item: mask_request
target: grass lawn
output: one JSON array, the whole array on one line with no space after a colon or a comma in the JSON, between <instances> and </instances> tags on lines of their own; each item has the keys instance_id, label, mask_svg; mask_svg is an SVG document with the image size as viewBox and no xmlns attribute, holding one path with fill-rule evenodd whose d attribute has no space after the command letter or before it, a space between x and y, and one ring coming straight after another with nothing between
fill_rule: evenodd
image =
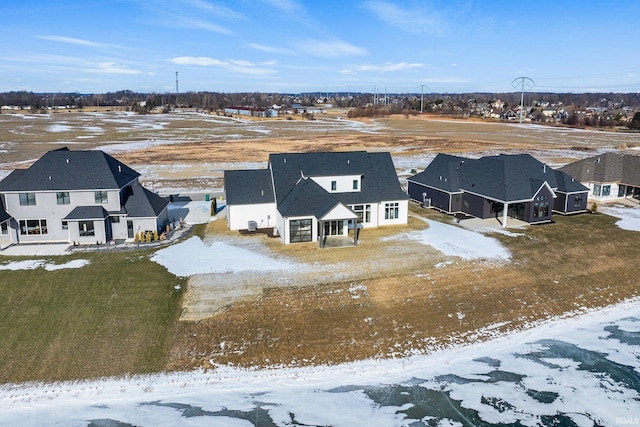
<instances>
[{"instance_id":1,"label":"grass lawn","mask_svg":"<svg viewBox=\"0 0 640 427\"><path fill-rule=\"evenodd\" d=\"M47 259L60 265L74 259L86 259L91 263L79 269L65 269L50 271L40 268L33 270L1 271L0 276L0 314L0 383L41 380L54 381L162 371L179 314L184 283L171 274L163 267L149 260L152 251L138 250L119 252L88 252L59 257L34 257L29 259ZM2 257L0 262L17 261L27 258ZM182 285L180 291L173 288L178 284Z\"/></svg>"}]
</instances>

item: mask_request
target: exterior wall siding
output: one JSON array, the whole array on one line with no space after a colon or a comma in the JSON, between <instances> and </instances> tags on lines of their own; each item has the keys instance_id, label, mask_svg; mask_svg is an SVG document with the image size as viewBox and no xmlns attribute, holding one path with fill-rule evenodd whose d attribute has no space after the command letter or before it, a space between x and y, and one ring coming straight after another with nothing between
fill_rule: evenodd
<instances>
[{"instance_id":1,"label":"exterior wall siding","mask_svg":"<svg viewBox=\"0 0 640 427\"><path fill-rule=\"evenodd\" d=\"M244 230L248 229L248 221L256 221L258 228L265 228L277 226L276 219L276 208L275 203L270 203L268 204L242 205L235 205L227 206L227 220L230 230Z\"/></svg>"},{"instance_id":2,"label":"exterior wall siding","mask_svg":"<svg viewBox=\"0 0 640 427\"><path fill-rule=\"evenodd\" d=\"M19 242L78 242L70 234L70 230L62 228L62 220L77 206L101 206L108 211L120 211L120 199L119 190L108 190L107 195L107 204L96 203L94 191L69 191L69 204L57 204L57 192L35 192L36 205L24 206L20 205L19 193L9 193L5 196L7 212L18 221L23 220L34 220L43 219L47 221L47 235L19 235ZM103 226L104 231L104 222L101 222Z\"/></svg>"},{"instance_id":3,"label":"exterior wall siding","mask_svg":"<svg viewBox=\"0 0 640 427\"><path fill-rule=\"evenodd\" d=\"M393 225L406 224L408 216L408 200L401 200L399 201L389 201L381 202L378 206L378 215L379 219L378 224L380 226L389 225ZM397 218L390 219L386 219L386 203L398 204L398 213Z\"/></svg>"},{"instance_id":4,"label":"exterior wall siding","mask_svg":"<svg viewBox=\"0 0 640 427\"><path fill-rule=\"evenodd\" d=\"M360 192L361 186L361 175L348 175L346 176L333 176L311 177L311 179L319 185L326 191L330 193ZM358 182L357 189L353 189L353 182L355 180ZM336 182L336 189L332 191L332 182Z\"/></svg>"},{"instance_id":5,"label":"exterior wall siding","mask_svg":"<svg viewBox=\"0 0 640 427\"><path fill-rule=\"evenodd\" d=\"M584 193L580 193L566 194L558 193L558 200L562 195L563 200L566 200L566 209L562 212L569 213L585 211L587 209L588 193ZM563 203L563 210L565 206Z\"/></svg>"},{"instance_id":6,"label":"exterior wall siding","mask_svg":"<svg viewBox=\"0 0 640 427\"><path fill-rule=\"evenodd\" d=\"M426 193L426 198L431 200L431 206L449 213L454 212L451 208L451 195L446 192L438 190L412 182L408 182L408 193L410 198L420 203L423 203L423 193Z\"/></svg>"},{"instance_id":7,"label":"exterior wall siding","mask_svg":"<svg viewBox=\"0 0 640 427\"><path fill-rule=\"evenodd\" d=\"M463 193L461 200L461 209L462 211L475 217L483 219L495 216L495 214L491 212L491 203L487 200L482 197L472 194L467 193Z\"/></svg>"}]
</instances>

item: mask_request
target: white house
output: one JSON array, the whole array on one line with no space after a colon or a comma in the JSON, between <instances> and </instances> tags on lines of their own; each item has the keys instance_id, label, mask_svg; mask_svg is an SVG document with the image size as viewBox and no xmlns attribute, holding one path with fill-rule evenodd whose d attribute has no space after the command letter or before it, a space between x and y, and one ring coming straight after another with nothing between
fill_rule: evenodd
<instances>
[{"instance_id":1,"label":"white house","mask_svg":"<svg viewBox=\"0 0 640 427\"><path fill-rule=\"evenodd\" d=\"M356 152L288 153L270 155L267 170L225 170L225 186L227 201L227 219L230 230L244 230L256 228L274 228L284 244L317 241L322 247L328 237L352 235L357 243L357 229L407 223L408 211L408 197L401 188L389 153L370 153L360 151Z\"/></svg>"},{"instance_id":2,"label":"white house","mask_svg":"<svg viewBox=\"0 0 640 427\"><path fill-rule=\"evenodd\" d=\"M114 240L126 240L134 238L135 233L146 231L161 231L167 223L167 201L141 186L138 181L140 174L102 151L72 151L64 148L48 152L27 169L17 169L0 182L0 249L19 243L65 242L77 244L88 244L103 243Z\"/></svg>"}]
</instances>

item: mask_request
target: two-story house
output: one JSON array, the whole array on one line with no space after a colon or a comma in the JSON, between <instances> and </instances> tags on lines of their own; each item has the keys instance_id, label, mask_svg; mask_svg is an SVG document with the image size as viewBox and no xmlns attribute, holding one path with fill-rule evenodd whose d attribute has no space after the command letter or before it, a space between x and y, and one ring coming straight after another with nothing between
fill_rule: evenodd
<instances>
[{"instance_id":1,"label":"two-story house","mask_svg":"<svg viewBox=\"0 0 640 427\"><path fill-rule=\"evenodd\" d=\"M64 148L48 152L27 169L16 169L0 182L0 248L19 243L62 242L77 244L93 244L111 241L133 239L136 232L151 231L162 231L167 222L167 201L138 184L139 173L102 151L74 151Z\"/></svg>"},{"instance_id":2,"label":"two-story house","mask_svg":"<svg viewBox=\"0 0 640 427\"><path fill-rule=\"evenodd\" d=\"M318 242L322 247L326 239L335 236L346 236L353 232L354 243L357 243L357 229L407 223L408 211L408 197L401 188L390 153L352 152L286 153L270 155L267 170L225 170L225 186L227 202L227 219L230 230L245 230L255 228L274 228L284 244L300 242Z\"/></svg>"}]
</instances>

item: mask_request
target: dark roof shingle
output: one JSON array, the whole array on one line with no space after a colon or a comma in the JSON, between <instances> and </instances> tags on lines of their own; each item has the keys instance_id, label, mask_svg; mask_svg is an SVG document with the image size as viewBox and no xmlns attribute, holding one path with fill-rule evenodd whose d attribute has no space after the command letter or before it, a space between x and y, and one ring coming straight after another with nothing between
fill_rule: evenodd
<instances>
[{"instance_id":1,"label":"dark roof shingle","mask_svg":"<svg viewBox=\"0 0 640 427\"><path fill-rule=\"evenodd\" d=\"M169 203L168 201L145 188L136 182L135 184L126 187L124 193L124 201L123 206L129 217L157 217L166 207Z\"/></svg>"},{"instance_id":2,"label":"dark roof shingle","mask_svg":"<svg viewBox=\"0 0 640 427\"><path fill-rule=\"evenodd\" d=\"M640 156L612 152L608 152L596 156L580 160L566 165L559 169L574 178L582 182L587 182L610 183L615 182L628 185L636 186L640 186Z\"/></svg>"},{"instance_id":3,"label":"dark roof shingle","mask_svg":"<svg viewBox=\"0 0 640 427\"><path fill-rule=\"evenodd\" d=\"M141 175L136 171L102 151L77 151L64 148L48 152L27 169L23 170L15 170L0 182L0 191L59 191L82 190L98 190L121 189Z\"/></svg>"},{"instance_id":4,"label":"dark roof shingle","mask_svg":"<svg viewBox=\"0 0 640 427\"><path fill-rule=\"evenodd\" d=\"M267 169L260 169L258 170L224 170L224 177L226 196L228 205L241 205L271 203L274 202L273 190L270 171Z\"/></svg>"}]
</instances>

